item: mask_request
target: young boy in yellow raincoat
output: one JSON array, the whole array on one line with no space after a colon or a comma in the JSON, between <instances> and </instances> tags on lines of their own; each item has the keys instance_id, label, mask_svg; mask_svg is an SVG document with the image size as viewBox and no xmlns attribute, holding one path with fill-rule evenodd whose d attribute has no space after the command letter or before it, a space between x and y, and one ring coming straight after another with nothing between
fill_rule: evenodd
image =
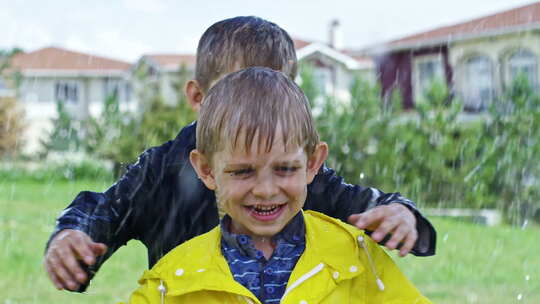
<instances>
[{"instance_id":1,"label":"young boy in yellow raincoat","mask_svg":"<svg viewBox=\"0 0 540 304\"><path fill-rule=\"evenodd\" d=\"M216 83L209 91L202 104L196 132L197 145L190 155L190 160L199 177L208 188L215 191L218 205L225 214L218 227L177 247L166 255L150 270L145 272L139 282L142 286L131 296L130 303L405 303L430 303L406 278L387 254L361 230L337 220L315 212L301 210L306 198L307 187L328 155L328 146L319 140L310 112L308 101L297 85L282 73L267 68L253 67L229 74Z\"/></svg>"}]
</instances>

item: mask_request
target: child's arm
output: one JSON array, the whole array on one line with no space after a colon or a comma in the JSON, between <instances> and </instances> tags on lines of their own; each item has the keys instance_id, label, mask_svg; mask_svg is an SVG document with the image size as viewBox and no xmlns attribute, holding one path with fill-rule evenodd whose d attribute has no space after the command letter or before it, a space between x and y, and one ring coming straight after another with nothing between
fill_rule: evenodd
<instances>
[{"instance_id":1,"label":"child's arm","mask_svg":"<svg viewBox=\"0 0 540 304\"><path fill-rule=\"evenodd\" d=\"M161 164L172 143L171 141L163 145L149 149L140 156L137 163L129 167L126 173L104 193L85 191L81 192L63 212L57 220L57 225L47 244L45 262L46 268L58 272L49 276L58 276L60 271L64 274L68 273L74 278L78 269L74 267L61 270L56 267L47 267L48 264L53 264L54 260L76 259L78 255L66 239L55 238L59 232L68 229L80 231L91 240L107 245L108 249L105 254L95 259L95 263L86 269L87 275L86 282L76 289L80 292L85 290L91 277L110 256L120 247L136 236L130 224L131 220L137 212L132 208L135 207L140 210L153 201L147 199L158 181L152 169ZM63 256L54 257L47 249L60 246L64 248L58 252L63 252ZM72 289L65 285L64 289ZM72 243L78 243L76 239Z\"/></svg>"},{"instance_id":2,"label":"child's arm","mask_svg":"<svg viewBox=\"0 0 540 304\"><path fill-rule=\"evenodd\" d=\"M345 183L342 178L336 175L334 170L323 166L314 180L308 187L308 195L304 209L308 209L317 211L341 220L347 222L351 215L362 213L371 210L375 211L375 207L382 206L386 206L382 212L376 211L383 214L379 221L375 224L379 227L384 227L389 222L394 220L395 216L408 217L408 221L402 222L402 225L410 225L413 227L405 227L410 230L416 228L418 238L411 252L415 255L420 256L429 256L435 254L436 234L435 230L431 224L416 208L415 204L411 201L403 197L398 193L385 193L373 188L359 186ZM387 205L396 203L407 208L389 208ZM415 225L410 224L411 221L416 222ZM399 214L391 213L393 212L400 212Z\"/></svg>"}]
</instances>

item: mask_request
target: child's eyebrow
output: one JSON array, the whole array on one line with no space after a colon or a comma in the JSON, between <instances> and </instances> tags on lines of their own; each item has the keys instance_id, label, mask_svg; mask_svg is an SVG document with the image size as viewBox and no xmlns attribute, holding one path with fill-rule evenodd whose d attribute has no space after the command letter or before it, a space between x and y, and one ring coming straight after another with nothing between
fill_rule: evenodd
<instances>
[{"instance_id":1,"label":"child's eyebrow","mask_svg":"<svg viewBox=\"0 0 540 304\"><path fill-rule=\"evenodd\" d=\"M225 164L224 168L226 169L235 168L239 168L252 167L253 165L249 163L227 163L229 164Z\"/></svg>"},{"instance_id":2,"label":"child's eyebrow","mask_svg":"<svg viewBox=\"0 0 540 304\"><path fill-rule=\"evenodd\" d=\"M300 165L302 162L300 160L296 159L292 160L278 161L277 160L276 164L281 165Z\"/></svg>"}]
</instances>

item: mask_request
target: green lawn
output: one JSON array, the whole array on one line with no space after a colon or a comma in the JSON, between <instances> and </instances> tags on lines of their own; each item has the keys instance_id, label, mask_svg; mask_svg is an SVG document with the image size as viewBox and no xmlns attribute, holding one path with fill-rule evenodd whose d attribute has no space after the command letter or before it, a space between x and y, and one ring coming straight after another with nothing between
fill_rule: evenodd
<instances>
[{"instance_id":1,"label":"green lawn","mask_svg":"<svg viewBox=\"0 0 540 304\"><path fill-rule=\"evenodd\" d=\"M0 274L0 304L31 303L113 303L127 299L130 292L136 288L138 278L147 265L145 248L136 242L131 242L104 265L86 294L82 295L57 291L47 279L42 266L44 246L53 227L54 219L79 191L85 189L104 190L109 184L102 182L60 182L39 184L34 182L0 182ZM489 228L451 220L433 219L439 235L436 257L426 258L409 257L402 259L396 258L401 267L422 292L437 303L540 303L540 229L535 226L524 230L508 227Z\"/></svg>"}]
</instances>

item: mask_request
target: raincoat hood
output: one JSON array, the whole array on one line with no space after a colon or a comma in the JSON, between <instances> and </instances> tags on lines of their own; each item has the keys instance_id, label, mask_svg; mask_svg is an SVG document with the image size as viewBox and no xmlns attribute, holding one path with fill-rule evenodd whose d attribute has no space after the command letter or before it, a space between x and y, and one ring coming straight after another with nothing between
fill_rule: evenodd
<instances>
[{"instance_id":1,"label":"raincoat hood","mask_svg":"<svg viewBox=\"0 0 540 304\"><path fill-rule=\"evenodd\" d=\"M315 212L307 211L304 214L306 229L306 250L299 260L291 275L281 303L430 303L403 275L382 249L356 228L340 221ZM219 226L207 233L189 241L173 250L165 256L150 270L145 272L139 282L142 286L133 295L129 303L261 303L247 288L234 280L225 258L221 254L220 242L221 236ZM383 287L379 281L384 281Z\"/></svg>"}]
</instances>

